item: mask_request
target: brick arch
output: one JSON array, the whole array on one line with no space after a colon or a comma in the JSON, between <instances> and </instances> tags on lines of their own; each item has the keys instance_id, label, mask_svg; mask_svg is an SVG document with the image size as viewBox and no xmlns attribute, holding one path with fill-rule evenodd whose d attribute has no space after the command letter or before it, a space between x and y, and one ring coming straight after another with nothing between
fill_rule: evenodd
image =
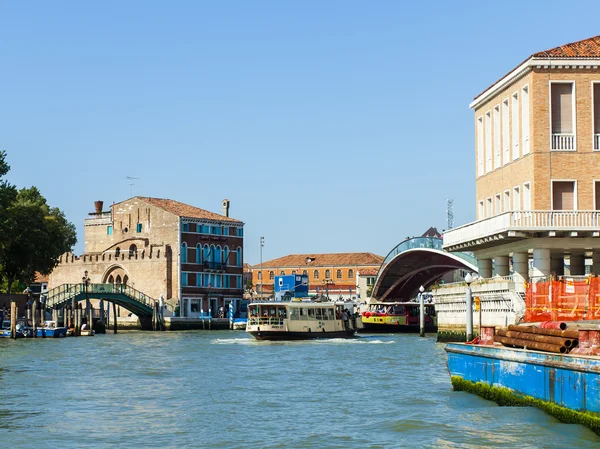
<instances>
[{"instance_id":1,"label":"brick arch","mask_svg":"<svg viewBox=\"0 0 600 449\"><path fill-rule=\"evenodd\" d=\"M112 276L113 282L116 282L117 277L120 277L122 283L122 279L128 279L127 283L131 282L130 281L131 277L128 271L122 266L118 264L113 264L106 269L102 277L102 283L111 283L109 280Z\"/></svg>"}]
</instances>

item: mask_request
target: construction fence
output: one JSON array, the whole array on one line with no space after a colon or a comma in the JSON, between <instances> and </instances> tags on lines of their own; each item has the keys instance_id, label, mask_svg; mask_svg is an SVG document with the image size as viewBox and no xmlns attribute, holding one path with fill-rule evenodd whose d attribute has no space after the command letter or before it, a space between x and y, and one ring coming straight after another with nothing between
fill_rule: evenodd
<instances>
[{"instance_id":1,"label":"construction fence","mask_svg":"<svg viewBox=\"0 0 600 449\"><path fill-rule=\"evenodd\" d=\"M593 276L585 277L563 277L556 279L547 278L533 279L526 286L526 308L524 320L528 322L553 321L600 320L600 277Z\"/></svg>"}]
</instances>

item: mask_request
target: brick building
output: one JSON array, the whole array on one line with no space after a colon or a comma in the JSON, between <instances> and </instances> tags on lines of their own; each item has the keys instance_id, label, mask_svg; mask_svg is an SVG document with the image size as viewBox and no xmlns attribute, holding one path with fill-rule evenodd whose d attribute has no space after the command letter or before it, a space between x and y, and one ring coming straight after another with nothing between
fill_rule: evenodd
<instances>
[{"instance_id":1,"label":"brick building","mask_svg":"<svg viewBox=\"0 0 600 449\"><path fill-rule=\"evenodd\" d=\"M169 313L180 309L180 317L199 317L202 309L206 313L210 307L213 311L231 302L241 301L243 294L242 269L243 253L243 222L229 217L229 201L224 199L222 215L172 200L146 197L134 197L111 206L109 211L102 211L102 201L95 202L96 209L84 222L84 253L78 257L70 253L62 256L50 276L49 287L53 288L63 284L80 282L86 270L92 283L127 284L153 298L164 298Z\"/></svg>"},{"instance_id":2,"label":"brick building","mask_svg":"<svg viewBox=\"0 0 600 449\"><path fill-rule=\"evenodd\" d=\"M273 288L275 275L306 274L309 279L309 295L326 295L328 292L331 299L356 299L357 273L359 269L373 269L377 270L383 261L383 257L370 253L333 253L331 254L300 254L288 255L262 263L262 272L260 265L253 265L252 270L252 279L255 290L260 297L260 285L262 280L263 297L269 297L273 295Z\"/></svg>"},{"instance_id":3,"label":"brick building","mask_svg":"<svg viewBox=\"0 0 600 449\"><path fill-rule=\"evenodd\" d=\"M564 273L565 261L571 275L584 275L586 258L596 273L600 272L599 230L600 184L600 35L588 39L535 53L475 97L470 106L474 111L475 141L476 222L447 231L444 236L444 248L451 251L472 250L479 261L479 275L485 278L495 273L505 277L511 270L524 278Z\"/></svg>"}]
</instances>

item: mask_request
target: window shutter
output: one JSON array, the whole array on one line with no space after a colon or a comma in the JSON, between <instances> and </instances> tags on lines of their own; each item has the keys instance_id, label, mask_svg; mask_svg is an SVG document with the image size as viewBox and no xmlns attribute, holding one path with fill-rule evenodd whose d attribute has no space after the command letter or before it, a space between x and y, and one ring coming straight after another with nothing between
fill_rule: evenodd
<instances>
[{"instance_id":1,"label":"window shutter","mask_svg":"<svg viewBox=\"0 0 600 449\"><path fill-rule=\"evenodd\" d=\"M552 134L573 134L573 125L572 120L573 116L572 103L572 93L573 87L571 83L555 83L551 85L552 95Z\"/></svg>"}]
</instances>

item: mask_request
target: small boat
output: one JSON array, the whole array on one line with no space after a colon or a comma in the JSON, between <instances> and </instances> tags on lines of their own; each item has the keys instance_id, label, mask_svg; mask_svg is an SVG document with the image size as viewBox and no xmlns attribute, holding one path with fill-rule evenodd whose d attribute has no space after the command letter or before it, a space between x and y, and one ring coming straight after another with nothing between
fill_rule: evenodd
<instances>
[{"instance_id":1,"label":"small boat","mask_svg":"<svg viewBox=\"0 0 600 449\"><path fill-rule=\"evenodd\" d=\"M11 337L10 328L10 321L2 321L2 325L0 329L0 338L5 337L5 338L9 338ZM25 337L25 335L22 331L22 330L21 326L17 325L16 334L16 338L21 338Z\"/></svg>"},{"instance_id":2,"label":"small boat","mask_svg":"<svg viewBox=\"0 0 600 449\"><path fill-rule=\"evenodd\" d=\"M353 337L356 331L355 327L351 326L349 318L344 310L343 304L338 304L331 302L294 301L288 302L274 302L252 303L248 306L249 314L246 331L258 340L301 340L331 338L346 338Z\"/></svg>"},{"instance_id":3,"label":"small boat","mask_svg":"<svg viewBox=\"0 0 600 449\"><path fill-rule=\"evenodd\" d=\"M58 327L56 321L45 321L43 327L38 327L36 335L37 337L48 338L62 338L67 336L67 327Z\"/></svg>"},{"instance_id":4,"label":"small boat","mask_svg":"<svg viewBox=\"0 0 600 449\"><path fill-rule=\"evenodd\" d=\"M95 335L95 331L94 330L89 328L87 324L83 324L80 331L80 336L93 336Z\"/></svg>"},{"instance_id":5,"label":"small boat","mask_svg":"<svg viewBox=\"0 0 600 449\"><path fill-rule=\"evenodd\" d=\"M419 332L420 322L420 307L418 302L372 302L368 306L367 310L362 312L361 317L363 327L358 331L367 333L370 332L378 333L411 332ZM437 319L435 311L435 306L432 304L425 304L425 314L424 318L425 332L437 332Z\"/></svg>"}]
</instances>

